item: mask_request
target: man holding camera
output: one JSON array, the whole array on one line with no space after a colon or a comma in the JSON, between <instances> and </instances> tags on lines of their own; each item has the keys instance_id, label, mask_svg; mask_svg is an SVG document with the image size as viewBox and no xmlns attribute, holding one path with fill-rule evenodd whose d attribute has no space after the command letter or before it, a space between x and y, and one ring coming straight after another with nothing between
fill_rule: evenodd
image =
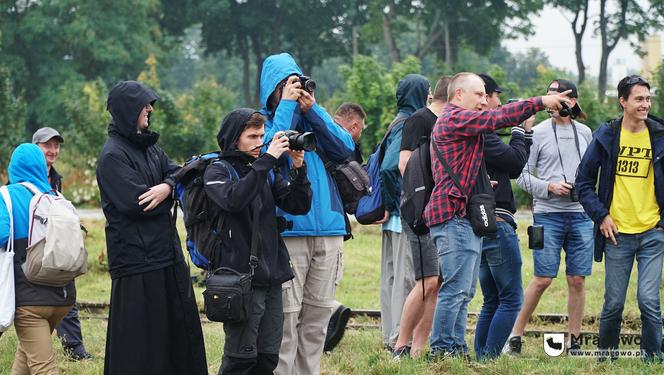
<instances>
[{"instance_id":1,"label":"man holding camera","mask_svg":"<svg viewBox=\"0 0 664 375\"><path fill-rule=\"evenodd\" d=\"M580 333L585 297L585 277L591 275L593 242L592 222L579 202L574 186L576 171L581 159L592 139L591 129L573 119L577 118L586 119L579 106L577 88L572 82L558 78L550 83L547 92L550 95L567 92L571 106L560 111L549 111L551 118L542 122L535 127L529 160L517 182L519 186L533 196L534 214L534 227L542 226L544 234L542 246L534 246L534 278L526 289L524 302L504 351L513 354L521 354L521 336L542 295L557 275L561 259L561 248L565 250L566 274L568 289L568 327L570 335L569 350L580 349Z\"/></svg>"},{"instance_id":2,"label":"man holding camera","mask_svg":"<svg viewBox=\"0 0 664 375\"><path fill-rule=\"evenodd\" d=\"M306 215L296 216L277 211L292 223L292 227L281 233L291 258L295 278L283 284L282 291L284 314L283 337L276 374L317 374L320 370L320 358L322 354L328 323L332 312L337 281L341 276L343 238L346 233L343 205L333 179L326 170L323 162L316 152L305 152L304 161L307 167L313 195L311 208ZM286 53L270 56L264 61L261 74L261 94L262 114L267 118L265 139L270 139L279 131L294 130L300 132L313 132L317 140L316 148L332 162L342 162L352 154L355 145L351 135L333 121L329 115L316 103L313 91L313 81L304 76L292 56ZM289 176L292 165L291 161L282 163L283 176Z\"/></svg>"},{"instance_id":3,"label":"man holding camera","mask_svg":"<svg viewBox=\"0 0 664 375\"><path fill-rule=\"evenodd\" d=\"M304 151L290 151L288 138L281 131L275 134L266 152L260 153L264 138L264 117L254 109L242 108L233 111L224 118L216 139L224 156L223 161L214 162L206 169L204 177L205 193L224 217L218 256L213 268L228 267L240 273L249 273L251 248L256 246L257 264L252 278L251 313L243 323L224 323L225 338L224 351L219 374L272 374L278 363L282 335L283 315L281 284L293 278L287 250L279 232L275 208L279 207L294 215L309 212L311 201L311 190L306 175L306 167L303 163ZM288 153L296 177L289 183L277 172L273 170L279 158ZM251 233L255 226L260 227L260 233Z\"/></svg>"},{"instance_id":4,"label":"man holding camera","mask_svg":"<svg viewBox=\"0 0 664 375\"><path fill-rule=\"evenodd\" d=\"M623 110L623 117L601 125L583 158L578 171L577 186L581 203L595 223L595 260L599 262L605 253L605 286L604 303L600 318L599 333L599 348L612 351L610 355L615 360L619 344L623 309L633 263L636 258L638 270L638 288L637 297L642 322L640 347L644 352L646 361L661 360L660 342L662 335L662 325L660 301L660 290L664 247L664 122L649 115L651 106L650 84L639 76L633 75L622 78L617 87L620 105Z\"/></svg>"},{"instance_id":5,"label":"man holding camera","mask_svg":"<svg viewBox=\"0 0 664 375\"><path fill-rule=\"evenodd\" d=\"M448 87L449 102L438 119L432 133L431 154L433 178L435 185L429 202L424 213L424 219L439 253L439 264L443 281L439 292L430 344L433 356L467 356L468 348L465 341L465 332L467 317L467 307L474 294L479 271L481 247L480 238L471 222L477 223L477 217L469 217L476 190L475 185L487 185L489 181L483 164L484 152L482 135L505 127L516 126L540 110L547 108L558 110L562 108L561 103L568 101L566 92L528 99L506 105L494 110L483 110L487 103L484 82L476 74L464 72L455 75ZM482 198L484 193L476 195Z\"/></svg>"}]
</instances>

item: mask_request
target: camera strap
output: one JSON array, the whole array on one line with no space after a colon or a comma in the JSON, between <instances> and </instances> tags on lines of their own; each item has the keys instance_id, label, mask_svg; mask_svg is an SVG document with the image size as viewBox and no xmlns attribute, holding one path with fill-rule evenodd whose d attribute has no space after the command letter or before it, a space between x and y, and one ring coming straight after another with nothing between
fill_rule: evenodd
<instances>
[{"instance_id":1,"label":"camera strap","mask_svg":"<svg viewBox=\"0 0 664 375\"><path fill-rule=\"evenodd\" d=\"M567 177L566 179L565 171L558 140L557 132L556 128L557 128L556 124L552 121L552 127L557 148L559 159L561 165L563 178L566 183L568 182ZM572 119L571 125L574 135L575 144L579 158L579 162L581 161L581 157L580 148L577 129L574 121Z\"/></svg>"},{"instance_id":2,"label":"camera strap","mask_svg":"<svg viewBox=\"0 0 664 375\"><path fill-rule=\"evenodd\" d=\"M252 229L251 250L249 261L250 273L253 278L255 268L258 266L259 261L257 255L259 239L260 239L260 228L259 226L260 222L259 217L260 213L259 211L262 204L262 200L258 197L253 201L252 220Z\"/></svg>"}]
</instances>

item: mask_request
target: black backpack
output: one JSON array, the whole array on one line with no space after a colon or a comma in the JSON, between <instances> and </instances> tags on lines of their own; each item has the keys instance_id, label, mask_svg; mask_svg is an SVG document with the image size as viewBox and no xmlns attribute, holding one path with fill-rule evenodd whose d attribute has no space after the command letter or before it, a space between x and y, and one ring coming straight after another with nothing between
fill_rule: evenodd
<instances>
[{"instance_id":1,"label":"black backpack","mask_svg":"<svg viewBox=\"0 0 664 375\"><path fill-rule=\"evenodd\" d=\"M221 232L224 216L215 204L209 201L204 189L203 179L206 167L214 162L221 162L229 171L232 181L239 181L239 176L233 167L227 162L223 160L220 151L191 157L174 176L177 182L175 189L178 204L182 208L186 233L186 244L191 260L197 267L208 270L212 267L220 239L217 234Z\"/></svg>"},{"instance_id":2,"label":"black backpack","mask_svg":"<svg viewBox=\"0 0 664 375\"><path fill-rule=\"evenodd\" d=\"M430 137L422 137L419 145L411 154L404 171L401 185L402 189L401 204L401 216L416 235L423 235L429 233L429 229L424 222L423 215L426 206L431 196L434 184L431 167Z\"/></svg>"}]
</instances>

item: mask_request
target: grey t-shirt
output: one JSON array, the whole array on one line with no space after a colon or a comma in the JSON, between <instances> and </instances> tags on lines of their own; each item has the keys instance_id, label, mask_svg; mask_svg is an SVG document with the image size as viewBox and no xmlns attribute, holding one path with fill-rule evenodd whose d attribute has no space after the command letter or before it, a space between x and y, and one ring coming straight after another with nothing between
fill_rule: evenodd
<instances>
[{"instance_id":1,"label":"grey t-shirt","mask_svg":"<svg viewBox=\"0 0 664 375\"><path fill-rule=\"evenodd\" d=\"M558 196L548 192L548 182L564 182L566 177L567 182L574 182L578 166L580 162L579 153L575 145L574 132L570 124L556 125L558 144L554 135L552 119L547 119L534 127L533 142L531 147L529 160L517 181L518 185L534 197L534 213L561 212L585 212L579 202L572 202L568 196ZM592 139L592 133L589 127L574 120L577 131L581 158ZM564 172L558 153L559 144Z\"/></svg>"}]
</instances>

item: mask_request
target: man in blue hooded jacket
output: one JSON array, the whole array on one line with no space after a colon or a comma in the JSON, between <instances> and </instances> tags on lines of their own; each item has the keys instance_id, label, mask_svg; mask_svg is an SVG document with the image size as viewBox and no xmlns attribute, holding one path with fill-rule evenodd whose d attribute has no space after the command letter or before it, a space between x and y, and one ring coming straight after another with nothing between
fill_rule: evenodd
<instances>
[{"instance_id":1,"label":"man in blue hooded jacket","mask_svg":"<svg viewBox=\"0 0 664 375\"><path fill-rule=\"evenodd\" d=\"M424 76L417 74L409 74L398 82L396 91L397 107L397 115L388 129L389 134L385 140L385 152L380 169L382 199L385 207L385 213L384 218L376 223L382 224L381 279L381 321L383 342L384 346L393 350L398 338L402 311L408 295L415 285L415 273L413 267L413 257L407 236L402 231L400 215L401 175L399 168L399 160L403 126L407 118L416 111L426 106L430 93L430 84Z\"/></svg>"},{"instance_id":2,"label":"man in blue hooded jacket","mask_svg":"<svg viewBox=\"0 0 664 375\"><path fill-rule=\"evenodd\" d=\"M623 309L633 263L636 258L638 270L638 288L637 297L642 322L641 341L640 346L646 361L661 360L662 321L661 317L660 290L664 250L664 122L649 115L650 107L650 84L639 76L633 75L622 78L617 87L620 105L623 110L623 117L604 124L597 130L579 166L576 182L580 202L595 224L595 260L599 262L605 254L605 284L604 303L600 318L599 333L599 348L610 352L612 359L616 357L619 344Z\"/></svg>"},{"instance_id":3,"label":"man in blue hooded jacket","mask_svg":"<svg viewBox=\"0 0 664 375\"><path fill-rule=\"evenodd\" d=\"M284 314L283 337L276 374L317 374L320 370L320 358L322 354L328 324L334 304L335 282L341 275L343 237L346 233L343 204L333 178L327 173L318 151L332 162L342 162L350 156L354 149L354 143L350 134L332 120L322 107L318 106L313 93L303 90L298 79L303 73L290 54L283 53L269 57L264 61L261 74L261 95L262 113L267 119L264 139L272 139L276 132L292 129L301 132L309 131L315 133L317 141L317 152L307 152L304 157L313 194L311 208L306 215L298 216L291 215L278 209L278 213L293 223L292 228L281 233L291 258L295 278L283 284L282 291ZM289 176L291 161L282 160L283 176ZM288 95L283 96L284 91L288 91Z\"/></svg>"},{"instance_id":4,"label":"man in blue hooded jacket","mask_svg":"<svg viewBox=\"0 0 664 375\"><path fill-rule=\"evenodd\" d=\"M10 218L4 199L0 198L0 247L5 248L8 242L13 240L14 257L15 313L14 324L18 338L17 350L11 372L13 374L57 373L57 364L51 336L54 329L71 308L76 300L76 290L73 281L62 287L54 287L34 284L27 279L22 267L26 260L30 221L29 216L30 203L33 196L29 189L19 184L25 182L33 184L43 194L52 190L48 180L45 156L37 145L23 144L15 148L10 161L8 170L11 183L7 187L11 202L13 222L13 239L10 238Z\"/></svg>"}]
</instances>

